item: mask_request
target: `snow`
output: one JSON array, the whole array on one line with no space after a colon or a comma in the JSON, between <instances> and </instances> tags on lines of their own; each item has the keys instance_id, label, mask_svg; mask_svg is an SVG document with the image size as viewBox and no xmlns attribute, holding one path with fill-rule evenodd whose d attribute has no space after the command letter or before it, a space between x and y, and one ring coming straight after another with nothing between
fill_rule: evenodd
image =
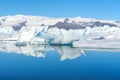
<instances>
[{"instance_id":1,"label":"snow","mask_svg":"<svg viewBox=\"0 0 120 80\"><path fill-rule=\"evenodd\" d=\"M75 41L86 40L94 40L98 39L109 40L120 40L120 23L119 21L111 20L100 20L93 18L84 18L80 17L70 18L54 18L39 16L30 16L20 15L16 15L14 16L8 16L0 17L0 39L3 40L17 40L17 42L26 42L32 44L73 44L71 43ZM58 23L60 24L57 24Z\"/></svg>"}]
</instances>

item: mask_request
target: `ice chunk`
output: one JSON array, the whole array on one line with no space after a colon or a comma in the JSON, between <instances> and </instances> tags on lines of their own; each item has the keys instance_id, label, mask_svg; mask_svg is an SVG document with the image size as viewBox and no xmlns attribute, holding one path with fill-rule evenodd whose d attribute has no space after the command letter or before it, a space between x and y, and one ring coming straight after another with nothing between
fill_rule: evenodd
<instances>
[{"instance_id":1,"label":"ice chunk","mask_svg":"<svg viewBox=\"0 0 120 80\"><path fill-rule=\"evenodd\" d=\"M83 41L75 41L71 44L73 44L73 47L78 47L91 48L120 48L120 40L85 40Z\"/></svg>"},{"instance_id":2,"label":"ice chunk","mask_svg":"<svg viewBox=\"0 0 120 80\"><path fill-rule=\"evenodd\" d=\"M45 39L49 41L50 44L70 44L73 42L71 41L78 40L82 37L81 36L83 30L69 30L69 31L62 29L55 28L51 28L50 30L49 28L47 32L41 32L41 36Z\"/></svg>"},{"instance_id":3,"label":"ice chunk","mask_svg":"<svg viewBox=\"0 0 120 80\"><path fill-rule=\"evenodd\" d=\"M30 30L26 31L22 30L20 33L19 37L18 42L29 42L33 39L36 32L36 28L31 28Z\"/></svg>"}]
</instances>

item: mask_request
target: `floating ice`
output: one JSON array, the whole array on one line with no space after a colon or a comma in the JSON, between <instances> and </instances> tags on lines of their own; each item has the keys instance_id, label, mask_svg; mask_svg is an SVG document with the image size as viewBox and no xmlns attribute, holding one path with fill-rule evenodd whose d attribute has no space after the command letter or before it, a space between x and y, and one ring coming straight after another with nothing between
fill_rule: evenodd
<instances>
[{"instance_id":1,"label":"floating ice","mask_svg":"<svg viewBox=\"0 0 120 80\"><path fill-rule=\"evenodd\" d=\"M5 41L15 41L23 43L24 42L32 44L73 44L71 43L75 41L86 40L120 40L120 23L119 21L111 20L99 20L92 18L83 18L79 17L73 18L52 18L37 16L31 16L17 15L15 16L10 16L0 17L0 40Z\"/></svg>"}]
</instances>

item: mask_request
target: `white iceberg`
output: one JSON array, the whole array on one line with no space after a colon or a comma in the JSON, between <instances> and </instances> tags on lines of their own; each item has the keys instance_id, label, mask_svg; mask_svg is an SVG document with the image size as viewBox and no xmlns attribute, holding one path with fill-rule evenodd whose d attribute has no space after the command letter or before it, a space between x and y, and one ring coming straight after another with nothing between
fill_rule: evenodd
<instances>
[{"instance_id":1,"label":"white iceberg","mask_svg":"<svg viewBox=\"0 0 120 80\"><path fill-rule=\"evenodd\" d=\"M53 18L38 16L29 16L21 15L17 15L15 16L10 16L0 17L0 40L3 41L15 41L23 43L24 42L32 44L73 44L71 43L75 41L86 40L120 40L120 21L110 20L99 20L92 18L83 18L79 17L73 18Z\"/></svg>"}]
</instances>

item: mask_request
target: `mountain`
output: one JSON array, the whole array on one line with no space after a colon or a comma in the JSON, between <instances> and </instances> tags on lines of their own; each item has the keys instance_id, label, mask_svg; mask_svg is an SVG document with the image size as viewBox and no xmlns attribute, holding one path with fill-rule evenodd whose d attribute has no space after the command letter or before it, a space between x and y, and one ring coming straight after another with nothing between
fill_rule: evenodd
<instances>
[{"instance_id":1,"label":"mountain","mask_svg":"<svg viewBox=\"0 0 120 80\"><path fill-rule=\"evenodd\" d=\"M79 17L71 18L54 18L38 16L32 16L20 15L17 15L13 16L6 16L0 17L0 39L3 40L15 40L19 42L28 42L37 43L37 44L42 42L43 43L60 44L66 44L71 43L76 40L82 40L87 39L85 40L102 39L120 39L120 21L112 20L100 20L93 18L83 18Z\"/></svg>"},{"instance_id":2,"label":"mountain","mask_svg":"<svg viewBox=\"0 0 120 80\"><path fill-rule=\"evenodd\" d=\"M18 27L17 31L19 29L21 28L19 27L26 26L39 26L45 24L43 25L47 25L51 27L56 27L66 29L79 29L87 27L102 26L107 25L111 27L120 27L120 21L110 20L98 20L94 18L83 18L79 17L71 18L53 18L38 16L30 16L20 15L16 15L14 16L8 16L0 17L0 27L10 26L14 28L15 30L16 28L14 27Z\"/></svg>"}]
</instances>

